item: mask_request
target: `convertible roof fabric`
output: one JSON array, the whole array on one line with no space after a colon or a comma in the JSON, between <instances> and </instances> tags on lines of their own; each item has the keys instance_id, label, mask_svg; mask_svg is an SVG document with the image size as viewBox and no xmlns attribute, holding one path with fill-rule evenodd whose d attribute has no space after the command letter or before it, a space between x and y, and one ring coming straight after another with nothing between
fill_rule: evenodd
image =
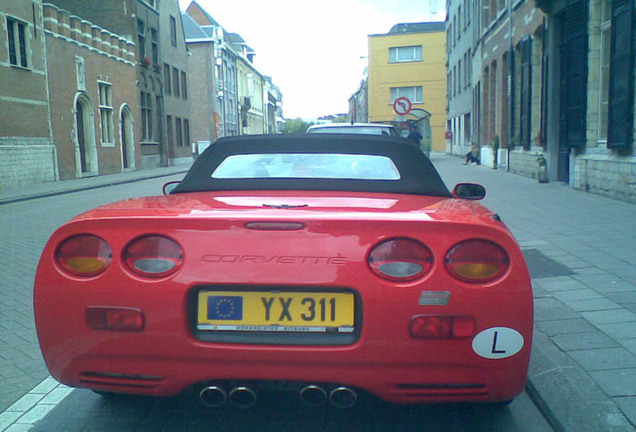
<instances>
[{"instance_id":1,"label":"convertible roof fabric","mask_svg":"<svg viewBox=\"0 0 636 432\"><path fill-rule=\"evenodd\" d=\"M336 134L292 134L288 135L249 135L221 138L205 150L197 159L180 184L173 190L172 194L189 192L247 190L310 190L395 193L450 197L450 193L430 161L418 148L408 141L401 138L381 136ZM374 180L307 178L256 178L226 179L212 178L212 172L229 156L239 154L267 154L270 153L326 153L380 155L390 157L402 176L399 180Z\"/></svg>"}]
</instances>

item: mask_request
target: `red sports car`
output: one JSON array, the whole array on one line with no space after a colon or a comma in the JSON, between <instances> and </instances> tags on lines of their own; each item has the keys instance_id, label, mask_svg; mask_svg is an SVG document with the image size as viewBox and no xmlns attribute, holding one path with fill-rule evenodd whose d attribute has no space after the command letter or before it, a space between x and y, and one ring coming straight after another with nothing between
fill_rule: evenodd
<instances>
[{"instance_id":1,"label":"red sports car","mask_svg":"<svg viewBox=\"0 0 636 432\"><path fill-rule=\"evenodd\" d=\"M293 391L311 406L329 402L342 408L353 405L362 391L394 403L471 402L508 402L523 390L529 361L533 326L532 288L528 271L518 244L498 216L476 202L486 194L481 185L459 184L451 194L426 156L403 139L386 137L308 134L280 136L249 136L220 139L200 156L185 177L168 195L133 199L102 206L74 218L54 233L42 253L35 282L35 317L41 349L52 376L64 384L106 392L167 396L191 389L209 406L222 406L227 400L243 407L255 403L259 394L271 389Z\"/></svg>"}]
</instances>

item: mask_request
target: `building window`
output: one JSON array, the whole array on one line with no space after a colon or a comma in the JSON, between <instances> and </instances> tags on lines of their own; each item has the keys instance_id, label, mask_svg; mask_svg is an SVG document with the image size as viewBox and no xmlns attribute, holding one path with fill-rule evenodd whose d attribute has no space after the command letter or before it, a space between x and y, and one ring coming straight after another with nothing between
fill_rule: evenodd
<instances>
[{"instance_id":1,"label":"building window","mask_svg":"<svg viewBox=\"0 0 636 432\"><path fill-rule=\"evenodd\" d=\"M172 94L171 93L171 70L170 65L166 64L165 63L163 68L164 72L164 92L168 95Z\"/></svg>"},{"instance_id":2,"label":"building window","mask_svg":"<svg viewBox=\"0 0 636 432\"><path fill-rule=\"evenodd\" d=\"M423 90L421 86L416 86L414 87L393 87L390 89L391 97L391 104L395 102L395 100L401 97L405 97L409 99L413 103L423 103Z\"/></svg>"},{"instance_id":3,"label":"building window","mask_svg":"<svg viewBox=\"0 0 636 432\"><path fill-rule=\"evenodd\" d=\"M142 141L152 141L154 136L153 134L152 119L152 97L151 93L141 92L141 101L142 123Z\"/></svg>"},{"instance_id":4,"label":"building window","mask_svg":"<svg viewBox=\"0 0 636 432\"><path fill-rule=\"evenodd\" d=\"M462 29L462 9L461 4L458 8L457 20L458 32L458 39L461 39Z\"/></svg>"},{"instance_id":5,"label":"building window","mask_svg":"<svg viewBox=\"0 0 636 432\"><path fill-rule=\"evenodd\" d=\"M190 145L190 132L189 121L188 119L184 119L183 122L184 142L185 145Z\"/></svg>"},{"instance_id":6,"label":"building window","mask_svg":"<svg viewBox=\"0 0 636 432\"><path fill-rule=\"evenodd\" d=\"M182 124L182 122L180 118L175 118L175 128L176 142L178 147L184 146L183 145Z\"/></svg>"},{"instance_id":7,"label":"building window","mask_svg":"<svg viewBox=\"0 0 636 432\"><path fill-rule=\"evenodd\" d=\"M184 100L188 100L187 83L186 73L182 71L181 72L181 95Z\"/></svg>"},{"instance_id":8,"label":"building window","mask_svg":"<svg viewBox=\"0 0 636 432\"><path fill-rule=\"evenodd\" d=\"M457 45L456 44L457 38L457 18L455 15L453 18L453 36L452 34L453 42L453 46Z\"/></svg>"},{"instance_id":9,"label":"building window","mask_svg":"<svg viewBox=\"0 0 636 432\"><path fill-rule=\"evenodd\" d=\"M172 148L174 144L173 124L172 120L172 116L168 115L166 119L167 127L167 132L168 144L170 148Z\"/></svg>"},{"instance_id":10,"label":"building window","mask_svg":"<svg viewBox=\"0 0 636 432\"><path fill-rule=\"evenodd\" d=\"M458 91L457 89L458 94L461 94L462 90L462 60L460 60L459 59L457 68L458 78L458 86L457 84Z\"/></svg>"},{"instance_id":11,"label":"building window","mask_svg":"<svg viewBox=\"0 0 636 432\"><path fill-rule=\"evenodd\" d=\"M407 62L422 61L422 45L418 46L394 47L389 49L390 59L390 63L403 62Z\"/></svg>"},{"instance_id":12,"label":"building window","mask_svg":"<svg viewBox=\"0 0 636 432\"><path fill-rule=\"evenodd\" d=\"M453 96L455 97L457 94L457 66L454 66L453 69L453 84L452 82L453 90Z\"/></svg>"},{"instance_id":13,"label":"building window","mask_svg":"<svg viewBox=\"0 0 636 432\"><path fill-rule=\"evenodd\" d=\"M608 129L609 103L610 67L611 47L611 1L607 0L603 2L600 31L601 40L600 47L600 93L599 97L600 101L598 136L599 140L606 140Z\"/></svg>"},{"instance_id":14,"label":"building window","mask_svg":"<svg viewBox=\"0 0 636 432\"><path fill-rule=\"evenodd\" d=\"M142 61L146 59L146 45L145 24L143 21L139 20L137 22L138 44L139 56Z\"/></svg>"},{"instance_id":15,"label":"building window","mask_svg":"<svg viewBox=\"0 0 636 432\"><path fill-rule=\"evenodd\" d=\"M102 144L109 143L114 143L114 124L112 96L112 92L111 85L107 83L102 83L98 83L99 104L99 108L101 124L101 140Z\"/></svg>"},{"instance_id":16,"label":"building window","mask_svg":"<svg viewBox=\"0 0 636 432\"><path fill-rule=\"evenodd\" d=\"M159 60L158 37L158 33L157 29L152 28L150 29L151 37L151 49L152 61L153 65L160 65Z\"/></svg>"},{"instance_id":17,"label":"building window","mask_svg":"<svg viewBox=\"0 0 636 432\"><path fill-rule=\"evenodd\" d=\"M472 0L465 0L465 5L464 9L465 11L466 17L465 21L466 25L469 25L471 21L471 4Z\"/></svg>"},{"instance_id":18,"label":"building window","mask_svg":"<svg viewBox=\"0 0 636 432\"><path fill-rule=\"evenodd\" d=\"M176 18L172 16L170 18L170 28L171 44L176 47L177 45L177 33Z\"/></svg>"},{"instance_id":19,"label":"building window","mask_svg":"<svg viewBox=\"0 0 636 432\"><path fill-rule=\"evenodd\" d=\"M179 98L180 96L179 72L179 70L175 68L173 68L173 95L175 98Z\"/></svg>"},{"instance_id":20,"label":"building window","mask_svg":"<svg viewBox=\"0 0 636 432\"><path fill-rule=\"evenodd\" d=\"M9 60L11 65L27 68L29 67L28 56L27 24L12 18L7 17L7 33L9 53Z\"/></svg>"}]
</instances>

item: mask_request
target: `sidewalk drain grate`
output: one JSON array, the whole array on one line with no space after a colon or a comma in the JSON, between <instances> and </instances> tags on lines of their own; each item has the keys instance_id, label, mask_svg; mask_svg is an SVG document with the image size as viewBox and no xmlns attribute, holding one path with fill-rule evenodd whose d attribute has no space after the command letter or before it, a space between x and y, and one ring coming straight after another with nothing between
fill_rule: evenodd
<instances>
[{"instance_id":1,"label":"sidewalk drain grate","mask_svg":"<svg viewBox=\"0 0 636 432\"><path fill-rule=\"evenodd\" d=\"M573 270L553 259L548 257L538 250L536 249L527 249L522 251L526 261L532 279L549 278L553 277L568 276L574 274Z\"/></svg>"}]
</instances>

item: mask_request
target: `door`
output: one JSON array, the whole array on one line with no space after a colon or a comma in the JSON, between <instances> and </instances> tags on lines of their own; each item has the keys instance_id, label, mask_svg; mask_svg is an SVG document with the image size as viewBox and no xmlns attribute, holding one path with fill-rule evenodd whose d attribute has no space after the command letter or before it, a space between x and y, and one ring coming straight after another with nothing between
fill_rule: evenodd
<instances>
[{"instance_id":1,"label":"door","mask_svg":"<svg viewBox=\"0 0 636 432\"><path fill-rule=\"evenodd\" d=\"M81 171L83 173L88 173L87 150L86 146L87 146L85 129L85 125L84 123L86 115L83 105L79 99L78 99L76 103L76 117L77 137L79 150Z\"/></svg>"},{"instance_id":2,"label":"door","mask_svg":"<svg viewBox=\"0 0 636 432\"><path fill-rule=\"evenodd\" d=\"M127 143L127 137L125 119L124 113L122 111L122 118L120 123L121 127L121 140L122 156L123 168L125 169L129 168L128 156Z\"/></svg>"}]
</instances>

